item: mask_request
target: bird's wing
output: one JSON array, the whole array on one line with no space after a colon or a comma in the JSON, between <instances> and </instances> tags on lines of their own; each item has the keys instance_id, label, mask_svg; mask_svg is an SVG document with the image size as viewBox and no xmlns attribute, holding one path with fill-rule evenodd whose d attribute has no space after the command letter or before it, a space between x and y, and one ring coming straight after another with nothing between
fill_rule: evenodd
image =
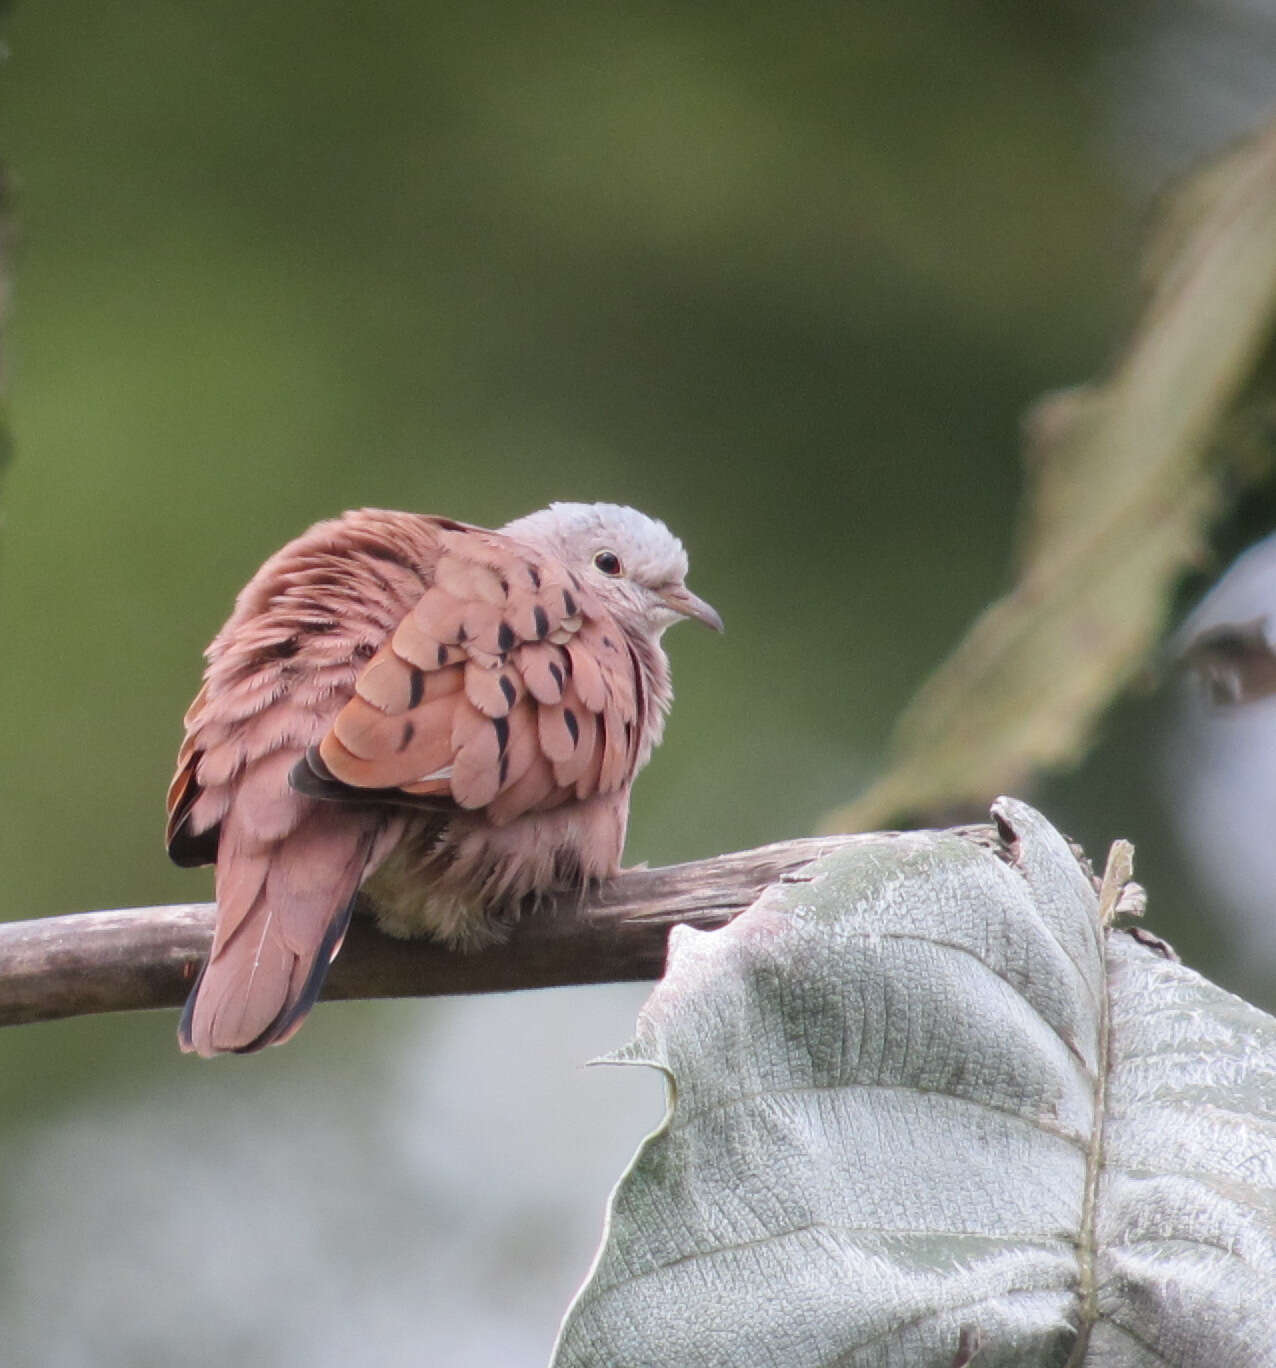
<instances>
[{"instance_id":1,"label":"bird's wing","mask_svg":"<svg viewBox=\"0 0 1276 1368\"><path fill-rule=\"evenodd\" d=\"M315 796L480 809L499 826L526 812L619 789L632 777L639 740L639 681L636 662L623 633L597 596L555 557L501 534L460 528L443 532L432 582L357 677L353 695L292 777L296 788Z\"/></svg>"},{"instance_id":2,"label":"bird's wing","mask_svg":"<svg viewBox=\"0 0 1276 1368\"><path fill-rule=\"evenodd\" d=\"M205 1054L256 1049L292 1034L319 993L327 967L342 940L359 883L397 840L403 822L384 810L342 811L298 793L289 782L289 773L307 749L320 740L353 692L356 676L432 580L440 533L456 526L412 515L362 510L310 529L267 562L243 591L228 622L209 649L205 685L186 716L186 736L169 798L169 851L182 864L216 860L217 922L208 962L184 1012L179 1034L183 1047Z\"/></svg>"},{"instance_id":3,"label":"bird's wing","mask_svg":"<svg viewBox=\"0 0 1276 1368\"><path fill-rule=\"evenodd\" d=\"M440 535L453 535L463 526L446 520L365 508L313 527L268 560L240 594L233 613L210 647L204 684L184 717L185 734L167 800L167 846L176 863L191 866L215 861L221 825L245 776L260 762L289 749L298 756L323 736L339 708L351 696L356 676L430 581Z\"/></svg>"}]
</instances>

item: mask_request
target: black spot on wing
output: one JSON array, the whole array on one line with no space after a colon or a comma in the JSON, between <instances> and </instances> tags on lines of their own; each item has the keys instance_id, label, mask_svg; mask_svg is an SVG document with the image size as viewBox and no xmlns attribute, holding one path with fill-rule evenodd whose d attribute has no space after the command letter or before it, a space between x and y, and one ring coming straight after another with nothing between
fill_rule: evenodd
<instances>
[{"instance_id":1,"label":"black spot on wing","mask_svg":"<svg viewBox=\"0 0 1276 1368\"><path fill-rule=\"evenodd\" d=\"M511 679L506 675L502 674L499 679L499 683L502 693L506 700L508 706L513 707L516 700L516 689Z\"/></svg>"},{"instance_id":2,"label":"black spot on wing","mask_svg":"<svg viewBox=\"0 0 1276 1368\"><path fill-rule=\"evenodd\" d=\"M565 682L563 670L556 662L550 662L548 667L561 695Z\"/></svg>"},{"instance_id":3,"label":"black spot on wing","mask_svg":"<svg viewBox=\"0 0 1276 1368\"><path fill-rule=\"evenodd\" d=\"M365 545L360 548L369 558L388 564L395 565L412 573L421 578L421 566L399 548L383 542L373 545Z\"/></svg>"},{"instance_id":4,"label":"black spot on wing","mask_svg":"<svg viewBox=\"0 0 1276 1368\"><path fill-rule=\"evenodd\" d=\"M253 664L262 665L277 661L290 659L296 655L300 649L300 640L298 635L295 633L287 637L262 647L253 653Z\"/></svg>"},{"instance_id":5,"label":"black spot on wing","mask_svg":"<svg viewBox=\"0 0 1276 1368\"><path fill-rule=\"evenodd\" d=\"M424 696L425 686L425 673L418 667L412 667L410 674L410 691L408 709L414 709L421 703Z\"/></svg>"},{"instance_id":6,"label":"black spot on wing","mask_svg":"<svg viewBox=\"0 0 1276 1368\"><path fill-rule=\"evenodd\" d=\"M636 653L631 645L628 649L632 668L635 688L635 704L637 717L641 720L646 719L647 714L646 695L641 666Z\"/></svg>"},{"instance_id":7,"label":"black spot on wing","mask_svg":"<svg viewBox=\"0 0 1276 1368\"><path fill-rule=\"evenodd\" d=\"M360 807L379 807L388 806L428 811L440 814L456 812L457 806L449 796L430 794L423 795L407 793L398 788L361 788L343 783L334 776L323 761L317 746L312 746L289 773L289 786L308 797Z\"/></svg>"},{"instance_id":8,"label":"black spot on wing","mask_svg":"<svg viewBox=\"0 0 1276 1368\"><path fill-rule=\"evenodd\" d=\"M578 745L580 732L578 721L574 712L571 708L565 708L563 714L564 722L571 736L573 746Z\"/></svg>"},{"instance_id":9,"label":"black spot on wing","mask_svg":"<svg viewBox=\"0 0 1276 1368\"><path fill-rule=\"evenodd\" d=\"M543 607L538 604L534 610L534 620L537 639L542 640L548 635L550 627L548 615Z\"/></svg>"},{"instance_id":10,"label":"black spot on wing","mask_svg":"<svg viewBox=\"0 0 1276 1368\"><path fill-rule=\"evenodd\" d=\"M409 719L404 722L400 740L396 749L400 752L406 749L413 739L415 734L415 727L413 721Z\"/></svg>"},{"instance_id":11,"label":"black spot on wing","mask_svg":"<svg viewBox=\"0 0 1276 1368\"><path fill-rule=\"evenodd\" d=\"M206 831L193 835L187 830L187 824L184 820L174 832L167 848L170 859L180 867L193 868L212 864L216 862L220 830L220 823Z\"/></svg>"},{"instance_id":12,"label":"black spot on wing","mask_svg":"<svg viewBox=\"0 0 1276 1368\"><path fill-rule=\"evenodd\" d=\"M492 718L492 723L496 733L498 745L498 754L504 759L508 744L509 736L509 722L507 717Z\"/></svg>"},{"instance_id":13,"label":"black spot on wing","mask_svg":"<svg viewBox=\"0 0 1276 1368\"><path fill-rule=\"evenodd\" d=\"M202 791L194 777L203 753L197 750L192 756L186 771L187 780L178 802L169 818L168 829L167 851L173 862L182 867L194 867L214 863L216 859L220 822L206 831L197 834L190 832L190 821L192 809Z\"/></svg>"},{"instance_id":14,"label":"black spot on wing","mask_svg":"<svg viewBox=\"0 0 1276 1368\"><path fill-rule=\"evenodd\" d=\"M497 641L499 651L503 653L510 651L516 642L515 632L507 622L502 621L498 630Z\"/></svg>"}]
</instances>

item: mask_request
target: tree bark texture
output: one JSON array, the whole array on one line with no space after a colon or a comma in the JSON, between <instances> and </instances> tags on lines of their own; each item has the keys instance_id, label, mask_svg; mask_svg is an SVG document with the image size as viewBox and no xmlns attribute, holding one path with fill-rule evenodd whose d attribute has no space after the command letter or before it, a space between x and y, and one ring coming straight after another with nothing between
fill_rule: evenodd
<instances>
[{"instance_id":1,"label":"tree bark texture","mask_svg":"<svg viewBox=\"0 0 1276 1368\"><path fill-rule=\"evenodd\" d=\"M665 868L629 870L581 898L570 894L547 900L522 918L505 942L477 953L459 953L429 941L399 941L379 933L370 917L357 915L325 985L324 1000L447 995L578 984L654 979L662 975L669 927L681 923L707 930L727 923L778 878L798 879L813 860L861 837L844 836L790 841ZM189 993L211 942L216 906L204 903L93 912L0 924L0 1025L12 1025L106 1012L177 1007Z\"/></svg>"}]
</instances>

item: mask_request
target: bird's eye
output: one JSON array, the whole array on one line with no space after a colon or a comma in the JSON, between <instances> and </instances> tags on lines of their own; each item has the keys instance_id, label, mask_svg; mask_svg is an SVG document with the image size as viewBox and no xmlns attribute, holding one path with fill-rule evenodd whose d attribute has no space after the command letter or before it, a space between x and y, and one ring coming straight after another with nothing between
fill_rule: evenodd
<instances>
[{"instance_id":1,"label":"bird's eye","mask_svg":"<svg viewBox=\"0 0 1276 1368\"><path fill-rule=\"evenodd\" d=\"M620 559L616 553L610 550L600 550L594 555L593 564L603 573L611 577L619 576L623 570Z\"/></svg>"}]
</instances>

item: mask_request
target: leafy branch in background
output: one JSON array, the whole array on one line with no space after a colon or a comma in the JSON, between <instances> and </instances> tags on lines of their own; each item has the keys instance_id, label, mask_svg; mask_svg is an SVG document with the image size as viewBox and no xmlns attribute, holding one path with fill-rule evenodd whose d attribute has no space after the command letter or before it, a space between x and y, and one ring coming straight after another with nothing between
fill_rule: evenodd
<instances>
[{"instance_id":1,"label":"leafy branch in background","mask_svg":"<svg viewBox=\"0 0 1276 1368\"><path fill-rule=\"evenodd\" d=\"M1204 533L1233 489L1264 472L1266 462L1249 439L1251 414L1271 411L1272 385L1269 350L1276 311L1276 122L1189 181L1165 205L1149 259L1149 298L1128 344L1105 381L1045 397L1027 416L1025 437L1028 489L1021 529L1018 578L1011 592L988 608L898 719L889 767L862 796L827 817L828 831L868 830L921 814L945 813L1024 786L1042 770L1079 761L1100 713L1147 663L1165 624L1170 596L1183 570L1201 559Z\"/></svg>"}]
</instances>

